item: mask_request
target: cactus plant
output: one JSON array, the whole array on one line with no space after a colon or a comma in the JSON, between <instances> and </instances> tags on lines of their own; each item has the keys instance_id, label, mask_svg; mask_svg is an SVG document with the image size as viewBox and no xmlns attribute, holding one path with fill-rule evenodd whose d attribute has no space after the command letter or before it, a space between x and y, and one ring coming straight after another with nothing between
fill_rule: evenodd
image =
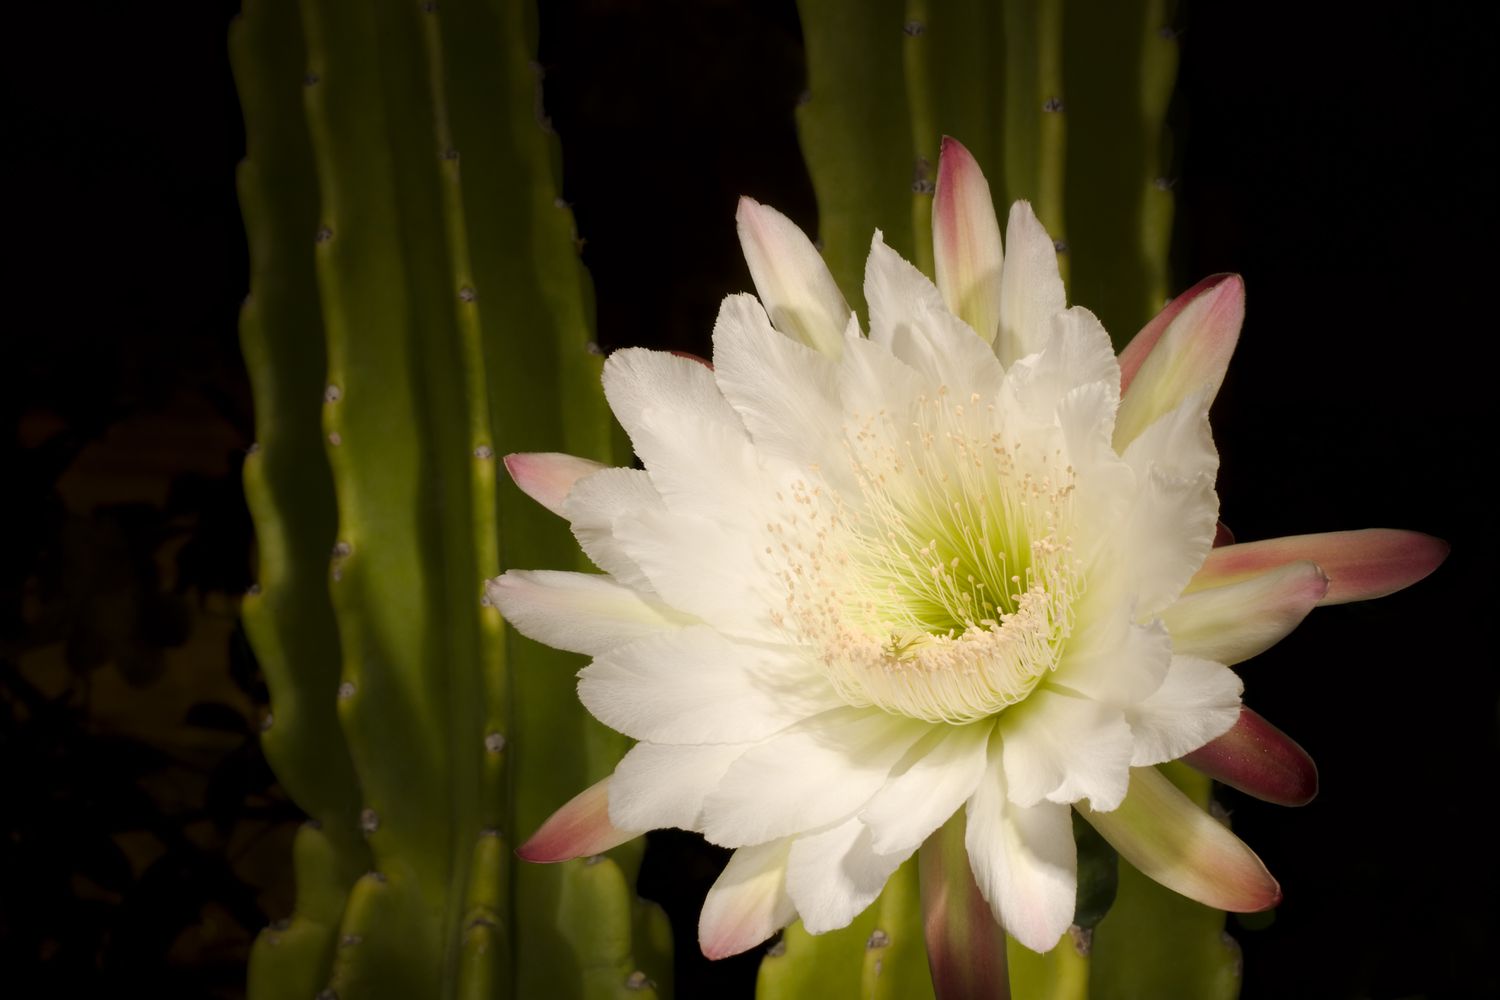
<instances>
[{"instance_id":1,"label":"cactus plant","mask_svg":"<svg viewBox=\"0 0 1500 1000\"><path fill-rule=\"evenodd\" d=\"M608 771L625 747L587 718L573 696L569 657L519 640L481 600L482 581L508 563L533 564L574 548L564 529L497 484L497 455L546 447L607 460L615 447L590 345L590 298L555 174L555 142L537 113L533 12L524 0L450 0L444 3L250 0L230 39L249 143L239 185L253 257L252 293L242 313L242 340L256 395L258 446L245 462L246 487L260 538L260 584L242 610L273 695L264 735L266 753L287 789L313 819L296 837L297 913L256 940L249 995L369 997L650 996L669 982L662 917L630 891L640 845L564 866L516 869L509 847L578 785Z\"/></svg>"},{"instance_id":2,"label":"cactus plant","mask_svg":"<svg viewBox=\"0 0 1500 1000\"><path fill-rule=\"evenodd\" d=\"M1166 0L1135 0L1114 4L1065 4L1051 0L875 0L798 0L808 57L808 89L798 109L799 134L818 200L820 248L840 287L857 295L872 229L930 275L933 267L930 219L939 144L944 133L960 137L983 163L1000 166L991 176L998 205L1027 198L1058 244L1060 269L1121 345L1161 308L1170 291L1167 255L1173 208L1164 123L1176 73L1177 49ZM1223 997L1238 994L1238 951L1223 933L1224 915L1167 891L1120 860L1119 903L1094 930L1042 957L1011 947L1010 981L1015 995L1065 998L1184 995ZM800 962L832 967L835 949L853 950L858 934L812 947L794 925L784 955L767 959L760 994L785 996L778 983L804 981L810 973L787 967ZM1202 806L1208 803L1210 782L1184 767L1170 773ZM1146 945L1162 924L1173 926L1169 954ZM888 910L892 902L883 897L873 909Z\"/></svg>"}]
</instances>

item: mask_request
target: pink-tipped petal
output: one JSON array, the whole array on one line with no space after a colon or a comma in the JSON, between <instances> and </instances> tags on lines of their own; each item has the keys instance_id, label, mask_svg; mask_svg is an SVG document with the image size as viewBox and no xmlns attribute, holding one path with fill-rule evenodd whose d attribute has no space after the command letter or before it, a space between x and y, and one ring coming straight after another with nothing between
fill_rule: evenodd
<instances>
[{"instance_id":1,"label":"pink-tipped petal","mask_svg":"<svg viewBox=\"0 0 1500 1000\"><path fill-rule=\"evenodd\" d=\"M537 863L553 863L596 855L641 835L642 831L622 831L613 826L608 816L608 787L610 779L606 778L580 793L550 816L535 833L515 851L524 860Z\"/></svg>"},{"instance_id":2,"label":"pink-tipped petal","mask_svg":"<svg viewBox=\"0 0 1500 1000\"><path fill-rule=\"evenodd\" d=\"M1171 411L1188 396L1207 387L1207 399L1211 401L1222 382L1239 335L1244 316L1244 284L1238 275L1224 275L1206 280L1175 300L1164 312L1144 328L1121 354L1122 398L1113 441L1120 452L1157 418Z\"/></svg>"},{"instance_id":3,"label":"pink-tipped petal","mask_svg":"<svg viewBox=\"0 0 1500 1000\"><path fill-rule=\"evenodd\" d=\"M1215 534L1212 547L1217 548L1235 544L1235 537L1232 531L1223 521L1219 521L1216 526Z\"/></svg>"},{"instance_id":4,"label":"pink-tipped petal","mask_svg":"<svg viewBox=\"0 0 1500 1000\"><path fill-rule=\"evenodd\" d=\"M736 217L742 249L759 297L776 329L836 360L842 354L844 333L851 311L820 254L804 233L786 216L745 196L740 199Z\"/></svg>"},{"instance_id":5,"label":"pink-tipped petal","mask_svg":"<svg viewBox=\"0 0 1500 1000\"><path fill-rule=\"evenodd\" d=\"M1300 560L1230 583L1186 593L1160 615L1172 638L1174 652L1229 664L1239 663L1261 653L1293 631L1329 591L1329 579L1316 563Z\"/></svg>"},{"instance_id":6,"label":"pink-tipped petal","mask_svg":"<svg viewBox=\"0 0 1500 1000\"><path fill-rule=\"evenodd\" d=\"M659 633L672 631L694 624L694 620L652 597L622 585L605 574L512 570L485 583L485 597L523 635L557 648L590 656L601 656L633 640Z\"/></svg>"},{"instance_id":7,"label":"pink-tipped petal","mask_svg":"<svg viewBox=\"0 0 1500 1000\"><path fill-rule=\"evenodd\" d=\"M1315 562L1329 578L1329 587L1319 604L1330 605L1383 597L1418 582L1436 569L1446 558L1451 547L1444 541L1418 532L1392 529L1368 529L1293 536L1227 546L1213 550L1187 588L1190 592L1233 583L1295 561L1304 560Z\"/></svg>"},{"instance_id":8,"label":"pink-tipped petal","mask_svg":"<svg viewBox=\"0 0 1500 1000\"><path fill-rule=\"evenodd\" d=\"M606 468L604 464L562 453L515 453L504 457L505 467L518 487L531 498L553 513L561 516L563 502L574 485L579 479Z\"/></svg>"},{"instance_id":9,"label":"pink-tipped petal","mask_svg":"<svg viewBox=\"0 0 1500 1000\"><path fill-rule=\"evenodd\" d=\"M1279 886L1253 851L1221 823L1199 807L1155 768L1132 769L1129 792L1119 809L1106 813L1093 812L1082 801L1074 807L1135 867L1167 888L1213 908L1234 912L1255 912L1275 906L1282 898Z\"/></svg>"},{"instance_id":10,"label":"pink-tipped petal","mask_svg":"<svg viewBox=\"0 0 1500 1000\"><path fill-rule=\"evenodd\" d=\"M959 811L925 841L919 852L919 877L926 943L934 991L938 1000L1005 1000L1010 997L1005 936L974 878L965 843L966 820L963 811Z\"/></svg>"},{"instance_id":11,"label":"pink-tipped petal","mask_svg":"<svg viewBox=\"0 0 1500 1000\"><path fill-rule=\"evenodd\" d=\"M1318 777L1315 763L1302 747L1248 707L1242 706L1240 718L1230 731L1181 759L1205 775L1264 801L1287 806L1304 806L1317 795Z\"/></svg>"},{"instance_id":12,"label":"pink-tipped petal","mask_svg":"<svg viewBox=\"0 0 1500 1000\"><path fill-rule=\"evenodd\" d=\"M711 361L691 352L679 350L669 350L668 353L684 359L696 362L712 370L714 366Z\"/></svg>"},{"instance_id":13,"label":"pink-tipped petal","mask_svg":"<svg viewBox=\"0 0 1500 1000\"><path fill-rule=\"evenodd\" d=\"M971 153L955 139L943 137L932 215L936 283L949 310L966 322L988 343L994 340L999 325L1002 254L1001 234L988 183Z\"/></svg>"},{"instance_id":14,"label":"pink-tipped petal","mask_svg":"<svg viewBox=\"0 0 1500 1000\"><path fill-rule=\"evenodd\" d=\"M742 953L766 940L795 919L796 911L786 890L786 875L791 839L780 839L765 844L736 849L724 870L709 891L700 915L699 926L700 949L706 958L719 959Z\"/></svg>"}]
</instances>

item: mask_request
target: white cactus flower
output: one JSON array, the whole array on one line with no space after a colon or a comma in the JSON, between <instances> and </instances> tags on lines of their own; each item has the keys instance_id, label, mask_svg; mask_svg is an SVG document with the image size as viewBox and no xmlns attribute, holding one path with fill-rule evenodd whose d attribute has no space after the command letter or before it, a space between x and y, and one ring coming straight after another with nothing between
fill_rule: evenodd
<instances>
[{"instance_id":1,"label":"white cactus flower","mask_svg":"<svg viewBox=\"0 0 1500 1000\"><path fill-rule=\"evenodd\" d=\"M596 853L649 829L680 826L736 851L702 910L699 941L710 958L750 949L799 916L811 933L844 927L875 898L893 871L958 810L966 810L968 857L976 883L1006 931L1035 951L1051 949L1074 920L1076 857L1070 813L1076 806L1125 857L1169 887L1221 909L1259 910L1279 900L1278 885L1246 845L1181 794L1152 766L1180 758L1263 797L1294 803L1312 797L1316 774L1298 747L1241 706L1242 681L1230 667L1279 641L1318 603L1378 596L1430 573L1446 547L1410 532L1354 532L1217 548L1216 452L1207 417L1241 327L1244 285L1234 275L1210 279L1174 301L1118 358L1094 314L1066 304L1052 242L1024 201L1011 208L1003 246L986 181L967 150L945 140L934 207L936 285L874 236L865 277L868 337L805 234L769 207L742 200L738 227L758 296L729 296L715 326L712 366L663 352L619 350L605 364L605 392L646 468L607 468L563 455L513 455L506 462L519 487L565 518L601 574L511 570L487 587L508 621L533 639L594 657L579 675L579 697L598 720L638 741L610 778L567 803L520 851L547 862Z\"/></svg>"}]
</instances>

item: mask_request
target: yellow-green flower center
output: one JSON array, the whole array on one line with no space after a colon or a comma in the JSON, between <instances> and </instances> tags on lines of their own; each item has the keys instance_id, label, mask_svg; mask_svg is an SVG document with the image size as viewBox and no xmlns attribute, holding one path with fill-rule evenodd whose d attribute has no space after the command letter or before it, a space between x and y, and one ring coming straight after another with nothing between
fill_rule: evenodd
<instances>
[{"instance_id":1,"label":"yellow-green flower center","mask_svg":"<svg viewBox=\"0 0 1500 1000\"><path fill-rule=\"evenodd\" d=\"M1044 455L1023 455L992 427L992 414L975 399L959 405L943 395L918 400L904 425L882 414L851 421L847 433L850 478L858 491L844 496L822 485L795 484L787 497L788 517L770 528L781 554L787 597L782 623L800 643L814 647L833 685L851 705L875 705L890 712L935 722L965 723L995 714L1024 699L1055 664L1071 626L1071 608L1081 586L1068 536L1072 472L1053 468Z\"/></svg>"}]
</instances>

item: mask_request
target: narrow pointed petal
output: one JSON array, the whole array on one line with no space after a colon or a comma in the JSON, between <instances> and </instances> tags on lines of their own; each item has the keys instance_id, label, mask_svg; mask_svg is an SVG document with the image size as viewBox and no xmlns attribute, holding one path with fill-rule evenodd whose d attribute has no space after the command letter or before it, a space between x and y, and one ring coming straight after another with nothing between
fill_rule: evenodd
<instances>
[{"instance_id":1,"label":"narrow pointed petal","mask_svg":"<svg viewBox=\"0 0 1500 1000\"><path fill-rule=\"evenodd\" d=\"M709 891L700 915L699 938L701 952L709 959L720 959L744 952L766 940L795 919L796 912L786 890L786 874L790 839L735 850L724 870Z\"/></svg>"},{"instance_id":2,"label":"narrow pointed petal","mask_svg":"<svg viewBox=\"0 0 1500 1000\"><path fill-rule=\"evenodd\" d=\"M1000 923L1010 935L1035 952L1045 952L1053 948L1072 923L1077 889L1077 858L1068 805L1044 801L1022 808L1009 800L1001 752L1001 739L992 738L988 770L967 806L965 842L976 882Z\"/></svg>"},{"instance_id":3,"label":"narrow pointed petal","mask_svg":"<svg viewBox=\"0 0 1500 1000\"><path fill-rule=\"evenodd\" d=\"M1235 537L1231 529L1221 520L1217 524L1212 547L1217 548L1235 544Z\"/></svg>"},{"instance_id":4,"label":"narrow pointed petal","mask_svg":"<svg viewBox=\"0 0 1500 1000\"><path fill-rule=\"evenodd\" d=\"M1178 406L1185 398L1207 387L1207 402L1211 402L1219 389L1237 341L1244 316L1244 283L1237 275L1227 275L1211 285L1207 282L1195 287L1197 294L1170 318L1153 342L1141 339L1154 333L1150 324L1121 355L1123 394L1115 431L1115 446L1121 452L1157 418ZM1142 341L1145 358L1138 360L1132 351L1137 341ZM1127 354L1132 369L1126 375Z\"/></svg>"},{"instance_id":5,"label":"narrow pointed petal","mask_svg":"<svg viewBox=\"0 0 1500 1000\"><path fill-rule=\"evenodd\" d=\"M551 571L510 571L486 583L485 596L515 628L531 639L562 649L591 656L600 656L621 645L647 635L674 630L696 623L693 619L604 575Z\"/></svg>"},{"instance_id":6,"label":"narrow pointed petal","mask_svg":"<svg viewBox=\"0 0 1500 1000\"><path fill-rule=\"evenodd\" d=\"M1230 665L1247 660L1272 646L1290 633L1327 594L1330 580L1316 563L1300 560L1232 583L1197 590L1178 599L1161 616L1171 635L1174 651Z\"/></svg>"},{"instance_id":7,"label":"narrow pointed petal","mask_svg":"<svg viewBox=\"0 0 1500 1000\"><path fill-rule=\"evenodd\" d=\"M1119 809L1106 813L1093 812L1082 802L1075 807L1132 865L1167 888L1214 908L1234 912L1255 912L1273 907L1282 899L1279 887L1255 853L1222 824L1200 808L1154 768L1132 769L1129 792Z\"/></svg>"},{"instance_id":8,"label":"narrow pointed petal","mask_svg":"<svg viewBox=\"0 0 1500 1000\"><path fill-rule=\"evenodd\" d=\"M966 819L960 811L922 845L919 856L919 877L928 959L937 1000L1009 1000L1009 988L1005 936L975 881L965 844Z\"/></svg>"},{"instance_id":9,"label":"narrow pointed petal","mask_svg":"<svg viewBox=\"0 0 1500 1000\"><path fill-rule=\"evenodd\" d=\"M515 453L504 457L505 467L518 487L531 498L553 513L561 516L563 503L573 486L579 479L606 468L604 464L562 453Z\"/></svg>"},{"instance_id":10,"label":"narrow pointed petal","mask_svg":"<svg viewBox=\"0 0 1500 1000\"><path fill-rule=\"evenodd\" d=\"M774 326L783 333L836 360L842 353L844 331L851 312L820 254L804 233L786 216L747 197L741 197L736 218L742 249L758 294Z\"/></svg>"},{"instance_id":11,"label":"narrow pointed petal","mask_svg":"<svg viewBox=\"0 0 1500 1000\"><path fill-rule=\"evenodd\" d=\"M618 829L610 822L608 808L608 788L610 779L606 778L580 793L551 815L534 834L515 851L524 860L537 863L559 862L599 854L641 835L645 831L626 831Z\"/></svg>"},{"instance_id":12,"label":"narrow pointed petal","mask_svg":"<svg viewBox=\"0 0 1500 1000\"><path fill-rule=\"evenodd\" d=\"M995 352L1007 369L1017 360L1042 349L1052 329L1052 317L1066 308L1066 295L1057 263L1056 246L1037 218L1029 203L1019 200L1011 208L1007 223L1006 242L1008 253L1002 271L999 333L995 342Z\"/></svg>"},{"instance_id":13,"label":"narrow pointed petal","mask_svg":"<svg viewBox=\"0 0 1500 1000\"><path fill-rule=\"evenodd\" d=\"M1233 583L1298 560L1316 562L1329 579L1329 586L1319 605L1331 605L1383 597L1418 582L1436 569L1447 557L1450 546L1444 541L1418 532L1390 529L1368 529L1294 536L1223 546L1212 551L1187 588L1191 592Z\"/></svg>"},{"instance_id":14,"label":"narrow pointed petal","mask_svg":"<svg viewBox=\"0 0 1500 1000\"><path fill-rule=\"evenodd\" d=\"M1315 762L1300 745L1251 709L1242 706L1239 720L1231 730L1199 749L1184 756L1183 761L1207 776L1267 802L1288 806L1304 806L1317 795L1318 777Z\"/></svg>"},{"instance_id":15,"label":"narrow pointed petal","mask_svg":"<svg viewBox=\"0 0 1500 1000\"><path fill-rule=\"evenodd\" d=\"M943 138L932 216L936 283L949 310L966 322L987 343L993 343L999 327L1002 256L1001 234L988 183L973 156L962 144L950 137Z\"/></svg>"},{"instance_id":16,"label":"narrow pointed petal","mask_svg":"<svg viewBox=\"0 0 1500 1000\"><path fill-rule=\"evenodd\" d=\"M1169 327L1190 303L1232 276L1227 273L1219 273L1207 277L1174 298L1133 337L1119 355L1121 374L1121 393L1127 391L1146 358Z\"/></svg>"}]
</instances>

